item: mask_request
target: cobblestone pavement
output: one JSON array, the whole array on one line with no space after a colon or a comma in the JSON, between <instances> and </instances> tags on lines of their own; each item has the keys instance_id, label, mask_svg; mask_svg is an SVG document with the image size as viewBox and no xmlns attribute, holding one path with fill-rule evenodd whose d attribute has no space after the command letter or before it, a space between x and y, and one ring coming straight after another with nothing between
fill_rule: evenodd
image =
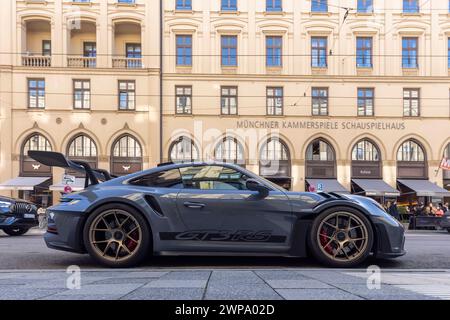
<instances>
[{"instance_id":1,"label":"cobblestone pavement","mask_svg":"<svg viewBox=\"0 0 450 320\"><path fill-rule=\"evenodd\" d=\"M180 299L195 300L207 299L220 300L251 299L290 300L364 300L405 299L409 300L450 299L450 270L382 270L380 288L369 289L368 283L374 287L374 282L368 280L369 276L365 269L351 270L307 269L260 269L256 270L238 269L205 269L165 270L144 268L146 269L118 270L98 270L90 269L81 271L80 289L67 289L68 274L63 270L18 271L0 270L0 299L49 300L120 300L176 300Z\"/></svg>"}]
</instances>

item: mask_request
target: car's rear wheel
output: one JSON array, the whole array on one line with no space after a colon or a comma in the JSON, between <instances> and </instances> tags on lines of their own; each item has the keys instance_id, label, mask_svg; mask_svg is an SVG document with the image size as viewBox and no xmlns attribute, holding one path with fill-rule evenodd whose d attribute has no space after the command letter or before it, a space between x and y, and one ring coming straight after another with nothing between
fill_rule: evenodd
<instances>
[{"instance_id":1,"label":"car's rear wheel","mask_svg":"<svg viewBox=\"0 0 450 320\"><path fill-rule=\"evenodd\" d=\"M11 236L19 236L23 235L29 231L29 228L17 227L7 227L9 228L4 228L3 231L7 234Z\"/></svg>"},{"instance_id":2,"label":"car's rear wheel","mask_svg":"<svg viewBox=\"0 0 450 320\"><path fill-rule=\"evenodd\" d=\"M131 267L136 265L143 261L149 252L151 245L151 233L150 229L142 215L132 208L121 204L112 204L100 208L88 217L84 229L84 243L87 251L97 262L110 267Z\"/></svg>"},{"instance_id":3,"label":"car's rear wheel","mask_svg":"<svg viewBox=\"0 0 450 320\"><path fill-rule=\"evenodd\" d=\"M450 228L447 228L447 232L449 232L450 234Z\"/></svg>"},{"instance_id":4,"label":"car's rear wheel","mask_svg":"<svg viewBox=\"0 0 450 320\"><path fill-rule=\"evenodd\" d=\"M311 251L315 257L320 262L328 266L337 267L351 267L362 263L370 254L374 239L372 227L367 218L360 212L351 208L341 207L343 208L334 208L326 211L320 214L313 223L308 241Z\"/></svg>"}]
</instances>

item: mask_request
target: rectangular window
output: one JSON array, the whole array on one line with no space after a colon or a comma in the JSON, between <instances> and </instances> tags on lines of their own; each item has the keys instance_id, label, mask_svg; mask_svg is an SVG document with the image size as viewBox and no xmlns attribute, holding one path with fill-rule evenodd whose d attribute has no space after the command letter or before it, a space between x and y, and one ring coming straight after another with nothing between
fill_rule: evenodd
<instances>
[{"instance_id":1,"label":"rectangular window","mask_svg":"<svg viewBox=\"0 0 450 320\"><path fill-rule=\"evenodd\" d=\"M237 66L237 36L222 36L221 39L221 57L222 65L225 66Z\"/></svg>"},{"instance_id":2,"label":"rectangular window","mask_svg":"<svg viewBox=\"0 0 450 320\"><path fill-rule=\"evenodd\" d=\"M315 116L327 116L328 114L328 88L312 88L312 115Z\"/></svg>"},{"instance_id":3,"label":"rectangular window","mask_svg":"<svg viewBox=\"0 0 450 320\"><path fill-rule=\"evenodd\" d=\"M176 95L176 114L192 114L192 86L177 86L175 87Z\"/></svg>"},{"instance_id":4,"label":"rectangular window","mask_svg":"<svg viewBox=\"0 0 450 320\"><path fill-rule=\"evenodd\" d=\"M450 38L448 38L448 68L450 68Z\"/></svg>"},{"instance_id":5,"label":"rectangular window","mask_svg":"<svg viewBox=\"0 0 450 320\"><path fill-rule=\"evenodd\" d=\"M402 67L405 68L418 68L418 38L416 37L405 37L403 38L402 39Z\"/></svg>"},{"instance_id":6,"label":"rectangular window","mask_svg":"<svg viewBox=\"0 0 450 320\"><path fill-rule=\"evenodd\" d=\"M224 86L222 87L221 88L221 114L226 115L237 115L238 88L234 86L232 87L228 87Z\"/></svg>"},{"instance_id":7,"label":"rectangular window","mask_svg":"<svg viewBox=\"0 0 450 320\"><path fill-rule=\"evenodd\" d=\"M311 0L311 12L328 12L328 1L326 0Z\"/></svg>"},{"instance_id":8,"label":"rectangular window","mask_svg":"<svg viewBox=\"0 0 450 320\"><path fill-rule=\"evenodd\" d=\"M281 87L268 87L266 92L267 108L267 115L274 115L276 116L283 115L283 88Z\"/></svg>"},{"instance_id":9,"label":"rectangular window","mask_svg":"<svg viewBox=\"0 0 450 320\"><path fill-rule=\"evenodd\" d=\"M51 56L51 41L49 40L43 40L42 43L42 55L45 56Z\"/></svg>"},{"instance_id":10,"label":"rectangular window","mask_svg":"<svg viewBox=\"0 0 450 320\"><path fill-rule=\"evenodd\" d=\"M357 37L356 43L357 45L357 53L356 51L357 58L356 56L357 67L367 68L371 68L372 66L372 41L373 43L372 37Z\"/></svg>"},{"instance_id":11,"label":"rectangular window","mask_svg":"<svg viewBox=\"0 0 450 320\"><path fill-rule=\"evenodd\" d=\"M136 90L135 81L131 80L128 80L124 81L119 81L119 110L135 110Z\"/></svg>"},{"instance_id":12,"label":"rectangular window","mask_svg":"<svg viewBox=\"0 0 450 320\"><path fill-rule=\"evenodd\" d=\"M358 116L374 116L374 89L372 88L358 88Z\"/></svg>"},{"instance_id":13,"label":"rectangular window","mask_svg":"<svg viewBox=\"0 0 450 320\"><path fill-rule=\"evenodd\" d=\"M118 4L119 3L134 4L135 2L135 0L118 0Z\"/></svg>"},{"instance_id":14,"label":"rectangular window","mask_svg":"<svg viewBox=\"0 0 450 320\"><path fill-rule=\"evenodd\" d=\"M237 11L237 0L221 0L221 10L224 11Z\"/></svg>"},{"instance_id":15,"label":"rectangular window","mask_svg":"<svg viewBox=\"0 0 450 320\"><path fill-rule=\"evenodd\" d=\"M176 0L176 10L192 10L192 1L190 0Z\"/></svg>"},{"instance_id":16,"label":"rectangular window","mask_svg":"<svg viewBox=\"0 0 450 320\"><path fill-rule=\"evenodd\" d=\"M141 48L141 44L139 43L127 43L126 46L126 57L129 58L141 58L142 56Z\"/></svg>"},{"instance_id":17,"label":"rectangular window","mask_svg":"<svg viewBox=\"0 0 450 320\"><path fill-rule=\"evenodd\" d=\"M128 58L127 63L127 67L130 68L141 68L142 66L142 59L141 61L142 55L141 44L139 43L127 43L126 46L126 58Z\"/></svg>"},{"instance_id":18,"label":"rectangular window","mask_svg":"<svg viewBox=\"0 0 450 320\"><path fill-rule=\"evenodd\" d=\"M96 43L94 42L84 42L83 45L83 53L84 57L96 57Z\"/></svg>"},{"instance_id":19,"label":"rectangular window","mask_svg":"<svg viewBox=\"0 0 450 320\"><path fill-rule=\"evenodd\" d=\"M96 56L96 43L94 42L84 42L83 45L83 56L86 58L95 58ZM83 61L83 66L86 68L95 68L96 66L96 59L85 59L84 63Z\"/></svg>"},{"instance_id":20,"label":"rectangular window","mask_svg":"<svg viewBox=\"0 0 450 320\"><path fill-rule=\"evenodd\" d=\"M362 13L372 13L373 11L373 0L358 0L357 7L357 12Z\"/></svg>"},{"instance_id":21,"label":"rectangular window","mask_svg":"<svg viewBox=\"0 0 450 320\"><path fill-rule=\"evenodd\" d=\"M177 65L180 66L191 66L192 64L192 36L190 35L177 35L176 38L176 49Z\"/></svg>"},{"instance_id":22,"label":"rectangular window","mask_svg":"<svg viewBox=\"0 0 450 320\"><path fill-rule=\"evenodd\" d=\"M403 104L404 104L403 108L404 112L403 111L404 116L409 117L416 117L420 116L420 89L404 89L403 98Z\"/></svg>"},{"instance_id":23,"label":"rectangular window","mask_svg":"<svg viewBox=\"0 0 450 320\"><path fill-rule=\"evenodd\" d=\"M325 37L312 37L311 40L311 59L312 67L318 67L322 68L327 67L327 38Z\"/></svg>"},{"instance_id":24,"label":"rectangular window","mask_svg":"<svg viewBox=\"0 0 450 320\"><path fill-rule=\"evenodd\" d=\"M280 36L267 36L266 39L266 66L273 67L281 67L282 65L282 37Z\"/></svg>"},{"instance_id":25,"label":"rectangular window","mask_svg":"<svg viewBox=\"0 0 450 320\"><path fill-rule=\"evenodd\" d=\"M419 9L419 5L418 0L403 0L403 12L406 13L418 13L420 8Z\"/></svg>"},{"instance_id":26,"label":"rectangular window","mask_svg":"<svg viewBox=\"0 0 450 320\"><path fill-rule=\"evenodd\" d=\"M281 12L282 10L282 0L266 0L266 11L275 12Z\"/></svg>"},{"instance_id":27,"label":"rectangular window","mask_svg":"<svg viewBox=\"0 0 450 320\"><path fill-rule=\"evenodd\" d=\"M74 109L90 109L90 96L91 98L90 89L90 80L74 80L73 83L73 91L74 97L73 95L74 103Z\"/></svg>"},{"instance_id":28,"label":"rectangular window","mask_svg":"<svg viewBox=\"0 0 450 320\"><path fill-rule=\"evenodd\" d=\"M42 109L45 108L45 79L28 79L28 107L31 108L38 108Z\"/></svg>"}]
</instances>

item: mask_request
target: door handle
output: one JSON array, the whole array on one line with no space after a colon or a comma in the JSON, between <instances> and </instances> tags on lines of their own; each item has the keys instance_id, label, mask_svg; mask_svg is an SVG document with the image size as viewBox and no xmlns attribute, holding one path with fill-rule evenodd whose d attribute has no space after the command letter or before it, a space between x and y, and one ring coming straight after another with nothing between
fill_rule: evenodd
<instances>
[{"instance_id":1,"label":"door handle","mask_svg":"<svg viewBox=\"0 0 450 320\"><path fill-rule=\"evenodd\" d=\"M205 206L205 204L193 202L186 202L185 201L184 206L192 209L203 209Z\"/></svg>"}]
</instances>

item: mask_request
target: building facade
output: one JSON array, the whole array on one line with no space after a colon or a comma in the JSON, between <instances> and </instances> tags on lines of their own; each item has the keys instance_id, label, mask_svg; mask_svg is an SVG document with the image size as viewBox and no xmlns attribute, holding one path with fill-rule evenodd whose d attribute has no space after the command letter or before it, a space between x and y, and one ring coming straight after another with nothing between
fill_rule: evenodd
<instances>
[{"instance_id":1,"label":"building facade","mask_svg":"<svg viewBox=\"0 0 450 320\"><path fill-rule=\"evenodd\" d=\"M448 1L318 0L99 0L83 1L49 0L7 0L2 6L0 44L0 182L7 181L0 192L7 194L35 190L37 185L30 187L30 178L53 178L36 180L56 196L61 189L62 170L44 168L26 157L29 148L58 151L118 174L124 174L153 166L161 161L217 160L234 162L292 190L346 191L373 196L380 200L398 197L405 202L416 201L421 197L440 199L445 196L444 188L450 189L450 173L438 169L442 159L450 156L450 10Z\"/></svg>"},{"instance_id":2,"label":"building facade","mask_svg":"<svg viewBox=\"0 0 450 320\"><path fill-rule=\"evenodd\" d=\"M7 195L30 197L45 204L51 201L51 195L57 196L61 190L62 170L47 168L28 158L26 153L28 149L51 150L61 152L73 159L86 160L93 166L108 169L117 174L124 174L155 165L158 161L159 117L159 6L144 0L130 2L110 0L82 1L49 0L2 1L0 13L0 52L0 133L1 137L0 182L8 181L1 192Z\"/></svg>"}]
</instances>

